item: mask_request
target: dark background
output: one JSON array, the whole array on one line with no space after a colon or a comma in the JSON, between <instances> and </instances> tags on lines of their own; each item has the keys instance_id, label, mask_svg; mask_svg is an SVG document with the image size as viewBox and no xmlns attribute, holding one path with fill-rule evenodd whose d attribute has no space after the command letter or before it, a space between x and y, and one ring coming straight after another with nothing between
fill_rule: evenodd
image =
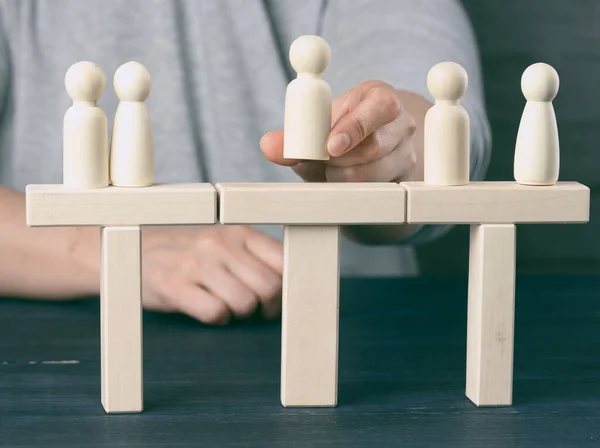
<instances>
[{"instance_id":1,"label":"dark background","mask_svg":"<svg viewBox=\"0 0 600 448\"><path fill-rule=\"evenodd\" d=\"M578 181L591 188L591 206L590 223L562 225L520 225L517 230L517 272L523 274L600 274L600 241L597 224L599 197L595 190L600 181L598 175L600 156L600 0L462 0L472 21L479 42L484 73L487 106L493 134L493 153L487 180L513 180L513 163L515 139L525 101L520 88L520 79L525 67L536 62L545 62L555 67L560 77L560 89L554 104L558 122L561 148L561 165L559 181ZM424 274L455 274L468 272L468 226L457 226L443 238L418 250Z\"/></svg>"}]
</instances>

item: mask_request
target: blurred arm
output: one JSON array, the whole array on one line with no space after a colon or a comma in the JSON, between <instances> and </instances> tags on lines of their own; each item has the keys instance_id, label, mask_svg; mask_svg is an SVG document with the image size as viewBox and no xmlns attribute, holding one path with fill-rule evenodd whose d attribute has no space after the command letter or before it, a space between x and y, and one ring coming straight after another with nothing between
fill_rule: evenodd
<instances>
[{"instance_id":1,"label":"blurred arm","mask_svg":"<svg viewBox=\"0 0 600 448\"><path fill-rule=\"evenodd\" d=\"M99 229L92 227L78 228L74 227L54 228L28 228L25 219L25 195L0 186L0 296L43 299L61 299L95 295L99 294Z\"/></svg>"}]
</instances>

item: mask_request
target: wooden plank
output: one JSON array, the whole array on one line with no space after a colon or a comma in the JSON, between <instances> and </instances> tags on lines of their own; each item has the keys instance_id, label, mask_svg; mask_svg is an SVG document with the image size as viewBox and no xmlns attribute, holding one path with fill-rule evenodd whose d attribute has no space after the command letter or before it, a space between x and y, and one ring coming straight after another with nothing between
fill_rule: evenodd
<instances>
[{"instance_id":1,"label":"wooden plank","mask_svg":"<svg viewBox=\"0 0 600 448\"><path fill-rule=\"evenodd\" d=\"M462 186L443 186L427 185L422 182L404 182L399 184L407 190L407 222L416 224L469 223L584 223L589 221L590 191L588 187L576 182L560 182L552 186L530 186L520 185L515 182L475 182Z\"/></svg>"},{"instance_id":2,"label":"wooden plank","mask_svg":"<svg viewBox=\"0 0 600 448\"><path fill-rule=\"evenodd\" d=\"M143 408L142 320L141 285L141 235L139 227L108 227L102 229L101 244L101 387L102 404L107 413L122 413L141 412Z\"/></svg>"},{"instance_id":3,"label":"wooden plank","mask_svg":"<svg viewBox=\"0 0 600 448\"><path fill-rule=\"evenodd\" d=\"M516 252L515 225L494 225L494 224L471 225L469 281L468 298L467 355L466 396L478 406L507 406L512 404L513 355L514 347L515 272Z\"/></svg>"},{"instance_id":4,"label":"wooden plank","mask_svg":"<svg viewBox=\"0 0 600 448\"><path fill-rule=\"evenodd\" d=\"M30 185L26 187L27 208L27 225L32 226L112 226L213 224L216 220L216 191L212 185L204 183L188 184L159 184L141 188L112 187L93 189L70 189L62 185Z\"/></svg>"},{"instance_id":5,"label":"wooden plank","mask_svg":"<svg viewBox=\"0 0 600 448\"><path fill-rule=\"evenodd\" d=\"M395 183L240 183L216 184L219 196L219 221L224 224L295 224L310 225L333 224L396 224L405 222L405 191Z\"/></svg>"},{"instance_id":6,"label":"wooden plank","mask_svg":"<svg viewBox=\"0 0 600 448\"><path fill-rule=\"evenodd\" d=\"M285 226L284 231L284 261L282 317L281 401L284 406L333 406L337 405L339 289L339 243L340 231L339 226Z\"/></svg>"}]
</instances>

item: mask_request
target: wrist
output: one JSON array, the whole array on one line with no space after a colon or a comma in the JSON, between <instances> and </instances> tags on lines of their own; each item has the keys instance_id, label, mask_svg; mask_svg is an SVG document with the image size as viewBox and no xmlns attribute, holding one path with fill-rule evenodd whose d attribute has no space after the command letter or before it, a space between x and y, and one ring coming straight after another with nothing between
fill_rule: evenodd
<instances>
[{"instance_id":1,"label":"wrist","mask_svg":"<svg viewBox=\"0 0 600 448\"><path fill-rule=\"evenodd\" d=\"M98 295L100 292L100 266L101 262L100 239L101 229L97 227L73 227L68 229L70 232L67 249L69 255L78 270L81 274L81 286L88 295Z\"/></svg>"}]
</instances>

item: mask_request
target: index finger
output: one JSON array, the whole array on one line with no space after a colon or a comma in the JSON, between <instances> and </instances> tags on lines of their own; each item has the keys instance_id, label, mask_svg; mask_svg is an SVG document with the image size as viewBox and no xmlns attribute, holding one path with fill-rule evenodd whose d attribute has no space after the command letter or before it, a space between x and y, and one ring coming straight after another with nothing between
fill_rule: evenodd
<instances>
[{"instance_id":1,"label":"index finger","mask_svg":"<svg viewBox=\"0 0 600 448\"><path fill-rule=\"evenodd\" d=\"M367 93L359 104L354 107L349 107L346 113L340 117L331 130L328 142L328 150L331 156L336 157L350 151L376 130L394 121L401 114L402 106L395 89L383 86L373 88Z\"/></svg>"}]
</instances>

